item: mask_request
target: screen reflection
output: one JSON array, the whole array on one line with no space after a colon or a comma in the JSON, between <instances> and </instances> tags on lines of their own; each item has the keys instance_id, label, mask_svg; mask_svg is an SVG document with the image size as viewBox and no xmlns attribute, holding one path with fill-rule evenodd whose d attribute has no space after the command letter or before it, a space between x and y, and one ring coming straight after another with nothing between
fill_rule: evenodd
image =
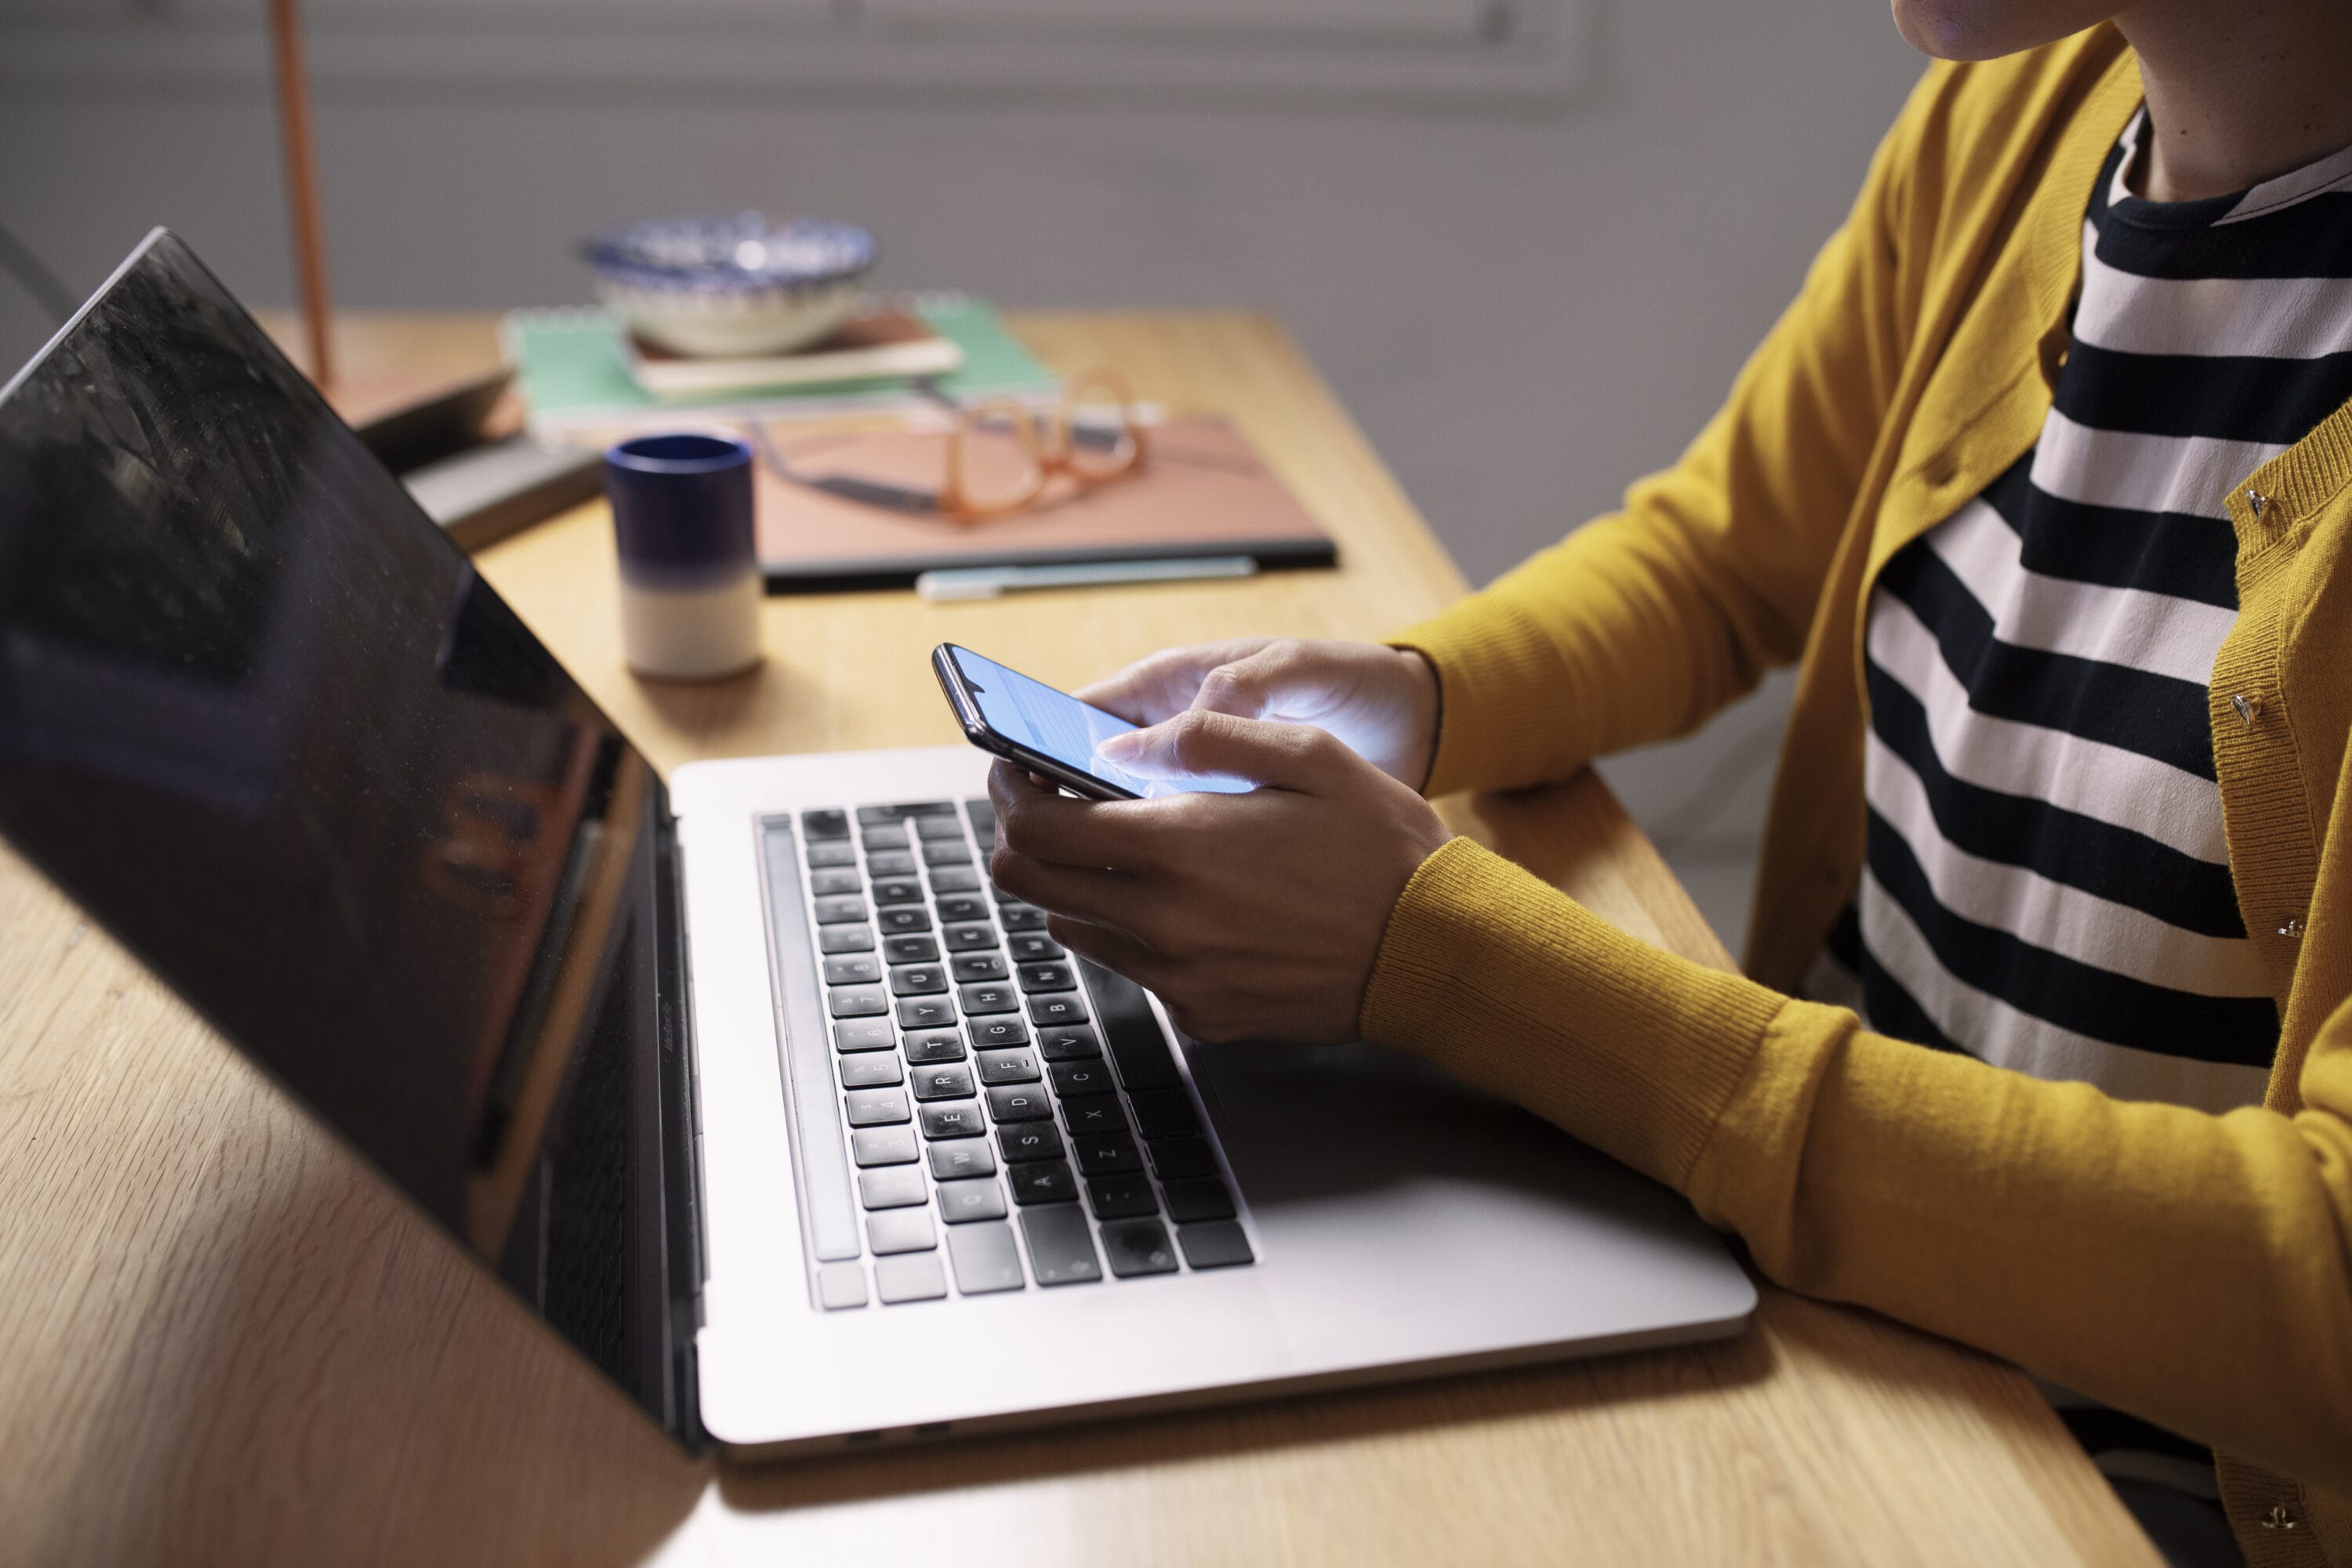
<instances>
[{"instance_id":1,"label":"screen reflection","mask_svg":"<svg viewBox=\"0 0 2352 1568\"><path fill-rule=\"evenodd\" d=\"M0 831L644 1402L677 1426L663 1257L663 1072L685 1069L661 1028L663 802L657 779L551 658L178 241L158 232L79 321L0 398Z\"/></svg>"}]
</instances>

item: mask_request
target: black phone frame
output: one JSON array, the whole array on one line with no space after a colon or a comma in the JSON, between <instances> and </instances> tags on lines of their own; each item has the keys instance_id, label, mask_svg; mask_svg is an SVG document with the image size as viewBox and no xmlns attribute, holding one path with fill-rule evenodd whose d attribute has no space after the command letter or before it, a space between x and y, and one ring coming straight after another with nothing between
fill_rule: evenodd
<instances>
[{"instance_id":1,"label":"black phone frame","mask_svg":"<svg viewBox=\"0 0 2352 1568\"><path fill-rule=\"evenodd\" d=\"M1076 769L1011 739L989 725L966 687L967 679L952 658L961 646L944 642L936 647L931 659L935 676L967 740L977 748L1050 779L1076 795L1095 800L1132 800L1143 797L1089 773Z\"/></svg>"}]
</instances>

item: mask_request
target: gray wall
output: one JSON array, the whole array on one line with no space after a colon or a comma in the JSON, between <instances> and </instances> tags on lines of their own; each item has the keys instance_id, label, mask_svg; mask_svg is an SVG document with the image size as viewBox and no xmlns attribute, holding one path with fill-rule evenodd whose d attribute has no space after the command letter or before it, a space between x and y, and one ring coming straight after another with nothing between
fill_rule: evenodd
<instances>
[{"instance_id":1,"label":"gray wall","mask_svg":"<svg viewBox=\"0 0 2352 1568\"><path fill-rule=\"evenodd\" d=\"M1673 458L1800 280L1808 257L1846 208L1874 144L1922 65L1895 36L1882 0L1605 0L1593 85L1559 112L971 100L540 89L515 101L476 89L320 88L320 141L337 300L348 307L481 309L585 299L567 242L606 221L650 213L753 204L854 216L884 237L887 284L964 286L1011 306L1255 306L1281 314L1328 376L1474 582L1488 578L1613 500L1628 478ZM93 283L152 223L174 226L251 301L290 298L273 118L260 91L13 80L0 87L0 218L80 289ZM1617 761L1610 774L1645 824L1671 830L1673 858L1736 943L1782 682L1693 742ZM0 359L13 365L44 336L42 319L0 279Z\"/></svg>"}]
</instances>

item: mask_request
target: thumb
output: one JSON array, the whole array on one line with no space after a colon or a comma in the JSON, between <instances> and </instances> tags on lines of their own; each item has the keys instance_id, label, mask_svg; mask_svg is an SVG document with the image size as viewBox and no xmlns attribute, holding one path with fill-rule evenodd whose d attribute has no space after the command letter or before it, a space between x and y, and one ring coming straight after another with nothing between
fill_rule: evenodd
<instances>
[{"instance_id":1,"label":"thumb","mask_svg":"<svg viewBox=\"0 0 2352 1568\"><path fill-rule=\"evenodd\" d=\"M1097 753L1118 767L1146 778L1228 780L1309 793L1321 793L1354 754L1325 731L1307 726L1270 722L1193 709L1157 725L1106 738Z\"/></svg>"}]
</instances>

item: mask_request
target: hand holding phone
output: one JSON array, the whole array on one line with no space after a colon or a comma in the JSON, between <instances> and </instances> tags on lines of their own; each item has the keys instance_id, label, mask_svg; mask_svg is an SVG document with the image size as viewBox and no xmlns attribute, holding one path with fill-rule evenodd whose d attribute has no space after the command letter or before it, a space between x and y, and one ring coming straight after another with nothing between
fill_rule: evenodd
<instances>
[{"instance_id":1,"label":"hand holding phone","mask_svg":"<svg viewBox=\"0 0 2352 1568\"><path fill-rule=\"evenodd\" d=\"M1186 793L1245 794L1255 786L1244 780L1212 776L1144 777L1128 773L1097 755L1096 748L1106 737L1137 729L1130 721L953 644L940 644L933 655L935 675L967 738L977 747L1051 779L1078 795L1096 799L1136 799Z\"/></svg>"}]
</instances>

